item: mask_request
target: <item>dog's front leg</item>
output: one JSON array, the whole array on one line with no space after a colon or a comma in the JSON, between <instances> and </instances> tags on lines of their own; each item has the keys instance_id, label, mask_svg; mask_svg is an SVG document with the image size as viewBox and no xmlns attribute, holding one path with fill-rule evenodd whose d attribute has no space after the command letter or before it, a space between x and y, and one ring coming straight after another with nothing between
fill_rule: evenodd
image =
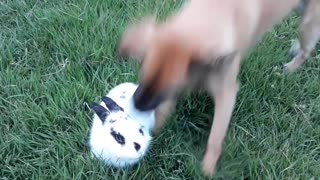
<instances>
[{"instance_id":1,"label":"dog's front leg","mask_svg":"<svg viewBox=\"0 0 320 180\"><path fill-rule=\"evenodd\" d=\"M205 176L211 176L215 173L216 167L217 162L220 156L222 149L224 138L228 129L235 103L238 90L238 86L237 77L239 71L240 65L240 60L241 58L239 54L234 60L231 66L222 74L221 73L219 78L215 74L208 84L209 85L208 89L213 97L215 102L213 123L211 129L207 145L207 147L202 164L202 169Z\"/></svg>"},{"instance_id":2,"label":"dog's front leg","mask_svg":"<svg viewBox=\"0 0 320 180\"><path fill-rule=\"evenodd\" d=\"M174 99L170 99L168 100L167 100L161 104L160 105L155 111L155 121L154 134L159 134L166 121L169 117L175 110L176 100Z\"/></svg>"},{"instance_id":3,"label":"dog's front leg","mask_svg":"<svg viewBox=\"0 0 320 180\"><path fill-rule=\"evenodd\" d=\"M207 145L207 147L202 166L203 172L206 176L210 176L214 174L216 165L221 153L223 141L227 131L232 114L236 98L238 88L236 83L235 85L225 87L220 89L218 93L217 91L214 96L215 102L215 106L214 110L215 112L212 126Z\"/></svg>"}]
</instances>

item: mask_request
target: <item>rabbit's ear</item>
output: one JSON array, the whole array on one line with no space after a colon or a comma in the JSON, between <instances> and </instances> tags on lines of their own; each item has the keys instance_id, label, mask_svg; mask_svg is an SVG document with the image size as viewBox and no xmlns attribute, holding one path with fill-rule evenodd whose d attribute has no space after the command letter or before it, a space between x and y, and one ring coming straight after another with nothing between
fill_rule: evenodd
<instances>
[{"instance_id":1,"label":"rabbit's ear","mask_svg":"<svg viewBox=\"0 0 320 180\"><path fill-rule=\"evenodd\" d=\"M110 113L111 112L107 110L107 109L100 105L96 103L93 103L88 106L98 115L98 116L102 122L103 123L104 123L107 117Z\"/></svg>"},{"instance_id":2,"label":"rabbit's ear","mask_svg":"<svg viewBox=\"0 0 320 180\"><path fill-rule=\"evenodd\" d=\"M115 102L110 98L105 96L104 97L103 95L102 100L105 104L107 108L111 111L124 111L122 107L121 107Z\"/></svg>"}]
</instances>

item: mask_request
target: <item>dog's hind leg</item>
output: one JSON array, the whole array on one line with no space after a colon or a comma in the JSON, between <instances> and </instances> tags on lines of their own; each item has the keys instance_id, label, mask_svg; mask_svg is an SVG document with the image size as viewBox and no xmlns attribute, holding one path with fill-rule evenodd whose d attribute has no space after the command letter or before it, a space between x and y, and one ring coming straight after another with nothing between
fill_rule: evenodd
<instances>
[{"instance_id":1,"label":"dog's hind leg","mask_svg":"<svg viewBox=\"0 0 320 180\"><path fill-rule=\"evenodd\" d=\"M290 54L295 56L294 57L289 63L285 64L285 70L289 72L293 72L297 70L309 57L312 51L315 47L320 37L320 3L318 0L310 0L309 5L304 13L303 19L301 24L299 28L299 33L300 37L298 42L297 40L293 45L290 51Z\"/></svg>"}]
</instances>

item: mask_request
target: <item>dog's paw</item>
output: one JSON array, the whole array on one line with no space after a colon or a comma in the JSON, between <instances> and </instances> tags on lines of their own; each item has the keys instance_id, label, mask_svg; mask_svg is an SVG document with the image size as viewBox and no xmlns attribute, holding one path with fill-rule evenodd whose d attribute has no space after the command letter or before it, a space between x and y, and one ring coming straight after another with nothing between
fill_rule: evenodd
<instances>
[{"instance_id":1,"label":"dog's paw","mask_svg":"<svg viewBox=\"0 0 320 180\"><path fill-rule=\"evenodd\" d=\"M202 171L205 176L209 177L213 176L216 172L216 162L218 161L214 160L218 158L214 158L213 155L210 155L206 154L202 162ZM212 157L207 157L210 156Z\"/></svg>"},{"instance_id":2,"label":"dog's paw","mask_svg":"<svg viewBox=\"0 0 320 180\"><path fill-rule=\"evenodd\" d=\"M291 47L289 51L289 56L292 58L296 57L298 54L301 47L300 44L299 40L295 39L297 40L292 41Z\"/></svg>"},{"instance_id":3,"label":"dog's paw","mask_svg":"<svg viewBox=\"0 0 320 180\"><path fill-rule=\"evenodd\" d=\"M295 59L294 59L288 63L284 64L283 69L285 73L294 73L299 67L295 61Z\"/></svg>"},{"instance_id":4,"label":"dog's paw","mask_svg":"<svg viewBox=\"0 0 320 180\"><path fill-rule=\"evenodd\" d=\"M211 162L205 161L205 159L202 163L202 171L205 176L209 177L213 176L216 172L215 165Z\"/></svg>"}]
</instances>

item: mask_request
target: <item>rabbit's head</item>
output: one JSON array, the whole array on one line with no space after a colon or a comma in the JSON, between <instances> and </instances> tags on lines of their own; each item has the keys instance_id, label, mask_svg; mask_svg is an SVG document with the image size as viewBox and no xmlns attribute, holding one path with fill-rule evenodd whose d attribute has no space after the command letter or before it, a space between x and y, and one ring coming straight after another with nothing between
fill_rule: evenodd
<instances>
[{"instance_id":1,"label":"rabbit's head","mask_svg":"<svg viewBox=\"0 0 320 180\"><path fill-rule=\"evenodd\" d=\"M90 145L93 152L96 156L98 156L107 162L107 163L116 167L121 167L132 164L136 163L139 159L143 157L147 150L151 140L151 137L148 130L141 124L137 121L133 119L114 101L109 97L103 97L101 105L94 103L89 106L95 113L92 126L90 138Z\"/></svg>"}]
</instances>

